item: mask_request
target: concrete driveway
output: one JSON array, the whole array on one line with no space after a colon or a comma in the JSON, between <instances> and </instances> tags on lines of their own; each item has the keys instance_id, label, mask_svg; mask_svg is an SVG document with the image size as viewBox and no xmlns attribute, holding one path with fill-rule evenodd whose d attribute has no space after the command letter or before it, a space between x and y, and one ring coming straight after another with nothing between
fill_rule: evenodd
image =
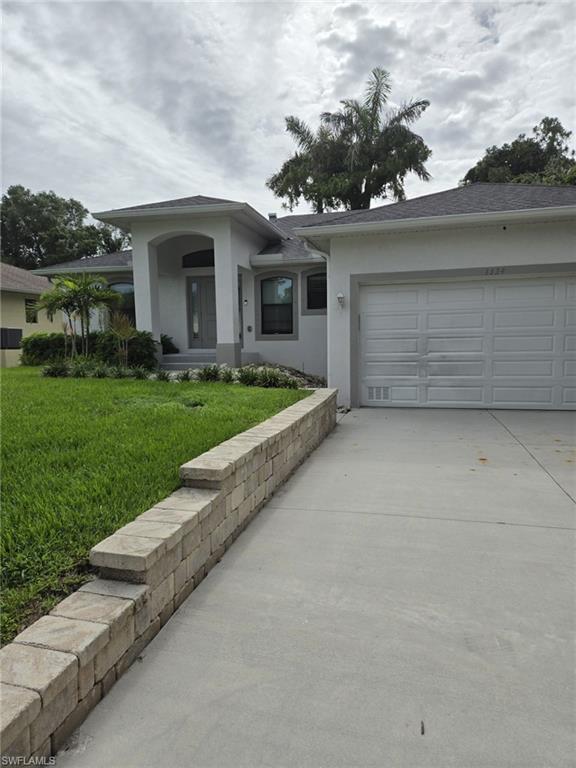
<instances>
[{"instance_id":1,"label":"concrete driveway","mask_svg":"<svg viewBox=\"0 0 576 768\"><path fill-rule=\"evenodd\" d=\"M57 764L77 768L180 768L397 768L562 768L575 765L574 582L575 413L403 409L353 411L266 507L216 567L85 722Z\"/></svg>"}]
</instances>

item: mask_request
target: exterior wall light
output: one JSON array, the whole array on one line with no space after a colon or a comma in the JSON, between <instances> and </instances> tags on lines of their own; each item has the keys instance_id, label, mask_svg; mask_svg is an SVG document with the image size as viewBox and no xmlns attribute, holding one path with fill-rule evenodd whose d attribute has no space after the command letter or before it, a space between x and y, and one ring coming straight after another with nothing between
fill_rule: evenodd
<instances>
[{"instance_id":1,"label":"exterior wall light","mask_svg":"<svg viewBox=\"0 0 576 768\"><path fill-rule=\"evenodd\" d=\"M336 298L338 303L340 307L343 307L345 302L345 298L343 293L340 292L336 294Z\"/></svg>"}]
</instances>

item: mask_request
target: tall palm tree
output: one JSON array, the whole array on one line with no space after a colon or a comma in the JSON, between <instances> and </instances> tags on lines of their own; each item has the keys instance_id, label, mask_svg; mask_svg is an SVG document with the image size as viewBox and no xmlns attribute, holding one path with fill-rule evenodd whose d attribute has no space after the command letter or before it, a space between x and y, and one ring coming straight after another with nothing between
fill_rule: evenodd
<instances>
[{"instance_id":1,"label":"tall palm tree","mask_svg":"<svg viewBox=\"0 0 576 768\"><path fill-rule=\"evenodd\" d=\"M421 137L412 131L410 126L419 119L430 103L426 100L413 100L393 110L385 111L391 89L389 73L379 67L372 71L362 101L348 99L341 101L341 108L335 112L326 112L321 115L319 128L315 131L302 121L292 116L286 118L286 128L297 144L297 151L267 183L277 196L286 198L291 210L302 197L312 204L316 212L341 207L348 209L369 208L372 199L390 196L397 200L405 199L404 182L407 174L413 171L420 179L428 180L430 176L424 164L432 154Z\"/></svg>"}]
</instances>

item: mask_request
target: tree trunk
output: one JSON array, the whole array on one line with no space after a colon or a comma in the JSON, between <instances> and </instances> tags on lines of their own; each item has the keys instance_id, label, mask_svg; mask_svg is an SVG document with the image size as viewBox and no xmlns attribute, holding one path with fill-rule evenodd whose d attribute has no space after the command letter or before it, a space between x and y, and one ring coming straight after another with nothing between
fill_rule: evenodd
<instances>
[{"instance_id":1,"label":"tree trunk","mask_svg":"<svg viewBox=\"0 0 576 768\"><path fill-rule=\"evenodd\" d=\"M86 310L85 326L86 340L86 356L88 356L89 350L89 344L90 322L90 310L88 307Z\"/></svg>"}]
</instances>

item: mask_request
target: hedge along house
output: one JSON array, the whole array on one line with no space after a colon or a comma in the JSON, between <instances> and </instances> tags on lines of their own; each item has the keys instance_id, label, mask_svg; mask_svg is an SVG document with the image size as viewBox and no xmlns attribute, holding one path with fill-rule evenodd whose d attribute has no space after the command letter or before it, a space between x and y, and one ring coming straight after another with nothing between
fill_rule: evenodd
<instances>
[{"instance_id":1,"label":"hedge along house","mask_svg":"<svg viewBox=\"0 0 576 768\"><path fill-rule=\"evenodd\" d=\"M21 338L36 332L59 332L63 330L63 319L60 313L51 320L44 311L38 310L37 303L39 296L51 287L49 280L31 272L6 263L0 263L1 312L0 349L0 367L13 367L19 365Z\"/></svg>"},{"instance_id":2,"label":"hedge along house","mask_svg":"<svg viewBox=\"0 0 576 768\"><path fill-rule=\"evenodd\" d=\"M576 188L509 184L474 184L368 210L265 218L247 204L200 196L97 213L96 218L132 232L133 251L55 266L42 274L79 270L104 273L112 284L122 280L128 291L132 277L137 328L172 336L182 355L164 357L165 366L186 366L212 360L232 365L260 361L275 362L327 377L329 385L338 388L342 405L433 407L466 407L572 409L576 406L576 309Z\"/></svg>"}]
</instances>

